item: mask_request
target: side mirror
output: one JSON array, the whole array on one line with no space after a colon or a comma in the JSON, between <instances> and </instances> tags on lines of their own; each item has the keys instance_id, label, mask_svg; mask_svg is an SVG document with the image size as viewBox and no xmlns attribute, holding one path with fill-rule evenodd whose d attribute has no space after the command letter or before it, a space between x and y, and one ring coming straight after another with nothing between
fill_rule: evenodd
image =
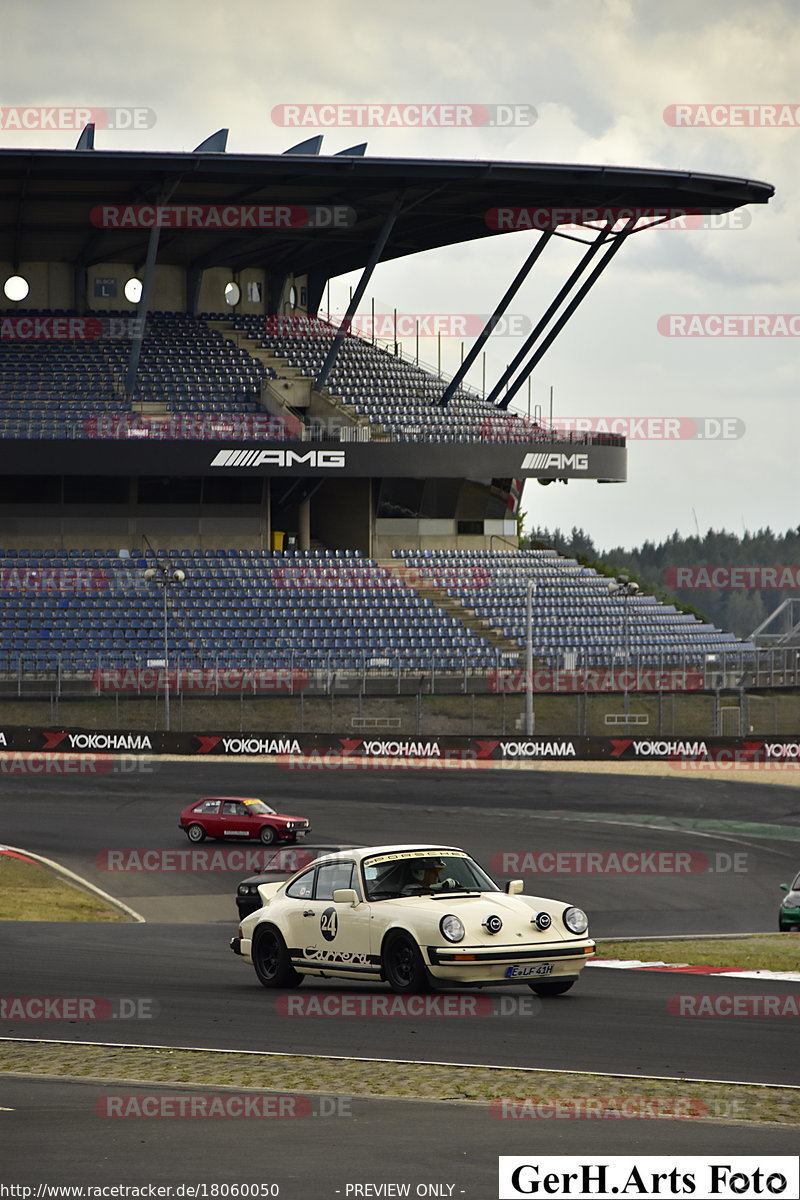
<instances>
[{"instance_id":1,"label":"side mirror","mask_svg":"<svg viewBox=\"0 0 800 1200\"><path fill-rule=\"evenodd\" d=\"M516 895L522 893L524 889L524 884L523 880L516 879L518 880L512 880L507 883L505 889L507 895Z\"/></svg>"},{"instance_id":2,"label":"side mirror","mask_svg":"<svg viewBox=\"0 0 800 1200\"><path fill-rule=\"evenodd\" d=\"M332 894L332 899L335 904L350 904L356 906L359 902L358 894L355 889L349 888L343 888L341 889L335 889Z\"/></svg>"},{"instance_id":3,"label":"side mirror","mask_svg":"<svg viewBox=\"0 0 800 1200\"><path fill-rule=\"evenodd\" d=\"M787 892L790 890L788 885L786 883L782 883L779 888L783 891Z\"/></svg>"}]
</instances>

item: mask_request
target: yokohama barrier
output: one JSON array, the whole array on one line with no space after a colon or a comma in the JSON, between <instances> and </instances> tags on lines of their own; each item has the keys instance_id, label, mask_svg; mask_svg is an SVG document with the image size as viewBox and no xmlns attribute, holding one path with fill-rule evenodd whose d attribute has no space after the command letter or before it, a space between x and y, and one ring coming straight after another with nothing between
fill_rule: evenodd
<instances>
[{"instance_id":1,"label":"yokohama barrier","mask_svg":"<svg viewBox=\"0 0 800 1200\"><path fill-rule=\"evenodd\" d=\"M188 756L220 756L236 759L268 756L282 763L335 768L347 765L412 762L432 767L526 761L653 761L704 762L730 765L744 763L779 763L800 765L800 738L650 737L507 736L483 737L438 736L356 737L344 734L265 733L178 733L19 726L0 727L0 755L43 754L75 755L84 754L154 756L165 754Z\"/></svg>"}]
</instances>

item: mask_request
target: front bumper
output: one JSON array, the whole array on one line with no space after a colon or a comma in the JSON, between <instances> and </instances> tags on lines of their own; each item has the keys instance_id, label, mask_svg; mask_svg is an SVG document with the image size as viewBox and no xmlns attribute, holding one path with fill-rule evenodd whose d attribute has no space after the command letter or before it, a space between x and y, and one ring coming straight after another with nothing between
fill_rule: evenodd
<instances>
[{"instance_id":1,"label":"front bumper","mask_svg":"<svg viewBox=\"0 0 800 1200\"><path fill-rule=\"evenodd\" d=\"M310 831L310 826L297 829L276 828L275 832L278 840L287 841L302 841Z\"/></svg>"},{"instance_id":2,"label":"front bumper","mask_svg":"<svg viewBox=\"0 0 800 1200\"><path fill-rule=\"evenodd\" d=\"M569 943L563 942L533 946L529 944L523 948L511 945L484 947L427 946L429 975L432 979L469 986L530 983L552 979L576 978L596 949L593 939L581 938ZM509 979L507 973L511 967L536 967L549 963L552 969L545 974L518 975Z\"/></svg>"}]
</instances>

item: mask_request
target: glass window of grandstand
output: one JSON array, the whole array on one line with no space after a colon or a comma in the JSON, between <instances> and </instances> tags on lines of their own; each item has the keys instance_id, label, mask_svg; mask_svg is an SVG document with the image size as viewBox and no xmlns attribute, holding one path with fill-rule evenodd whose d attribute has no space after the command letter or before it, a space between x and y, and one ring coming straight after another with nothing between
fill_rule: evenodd
<instances>
[{"instance_id":1,"label":"glass window of grandstand","mask_svg":"<svg viewBox=\"0 0 800 1200\"><path fill-rule=\"evenodd\" d=\"M197 477L155 477L141 476L138 481L138 500L140 504L164 505L169 504L199 504L201 497L201 479Z\"/></svg>"},{"instance_id":2,"label":"glass window of grandstand","mask_svg":"<svg viewBox=\"0 0 800 1200\"><path fill-rule=\"evenodd\" d=\"M3 288L4 295L9 300L15 302L19 302L25 299L28 295L30 290L28 282L25 278L19 275L12 275L6 279Z\"/></svg>"},{"instance_id":3,"label":"glass window of grandstand","mask_svg":"<svg viewBox=\"0 0 800 1200\"><path fill-rule=\"evenodd\" d=\"M233 504L258 506L261 502L263 489L263 480L259 478L228 478L222 477L203 478L203 503L209 505L222 505Z\"/></svg>"},{"instance_id":4,"label":"glass window of grandstand","mask_svg":"<svg viewBox=\"0 0 800 1200\"><path fill-rule=\"evenodd\" d=\"M62 499L61 478L57 476L7 476L0 476L0 504L59 504Z\"/></svg>"},{"instance_id":5,"label":"glass window of grandstand","mask_svg":"<svg viewBox=\"0 0 800 1200\"><path fill-rule=\"evenodd\" d=\"M63 502L75 504L126 504L128 500L128 481L126 477L102 476L65 476L63 483Z\"/></svg>"}]
</instances>

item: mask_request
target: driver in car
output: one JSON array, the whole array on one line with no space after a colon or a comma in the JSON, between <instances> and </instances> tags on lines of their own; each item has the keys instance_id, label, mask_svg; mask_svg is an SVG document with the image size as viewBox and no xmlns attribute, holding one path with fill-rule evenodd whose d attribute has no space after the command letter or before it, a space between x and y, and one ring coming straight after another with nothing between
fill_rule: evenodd
<instances>
[{"instance_id":1,"label":"driver in car","mask_svg":"<svg viewBox=\"0 0 800 1200\"><path fill-rule=\"evenodd\" d=\"M453 878L442 879L441 876L446 864L441 858L422 860L416 863L412 869L410 878L405 884L402 890L402 895L411 895L423 892L458 887L457 882Z\"/></svg>"}]
</instances>

